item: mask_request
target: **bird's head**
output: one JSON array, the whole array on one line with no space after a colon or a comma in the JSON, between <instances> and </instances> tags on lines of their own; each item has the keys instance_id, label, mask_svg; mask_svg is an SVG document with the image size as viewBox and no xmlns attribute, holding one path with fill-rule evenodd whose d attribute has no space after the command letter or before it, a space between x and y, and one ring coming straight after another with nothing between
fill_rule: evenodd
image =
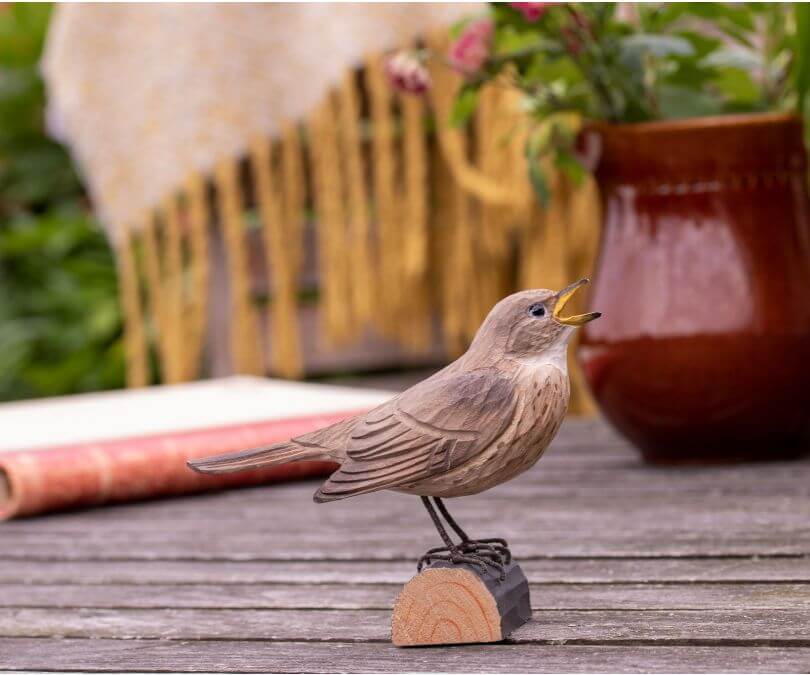
<instances>
[{"instance_id":1,"label":"bird's head","mask_svg":"<svg viewBox=\"0 0 810 675\"><path fill-rule=\"evenodd\" d=\"M600 311L570 316L563 315L564 307L577 290L588 283L588 279L582 279L557 292L546 289L525 290L508 296L495 305L480 328L474 343L489 344L493 348L499 345L505 354L514 358L531 358L555 350L564 349L576 328L601 316Z\"/></svg>"}]
</instances>

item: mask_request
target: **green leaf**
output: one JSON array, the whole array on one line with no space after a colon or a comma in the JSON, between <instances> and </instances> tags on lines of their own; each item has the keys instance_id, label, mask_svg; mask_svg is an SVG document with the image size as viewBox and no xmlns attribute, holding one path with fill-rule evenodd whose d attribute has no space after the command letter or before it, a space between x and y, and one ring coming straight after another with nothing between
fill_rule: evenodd
<instances>
[{"instance_id":1,"label":"green leaf","mask_svg":"<svg viewBox=\"0 0 810 675\"><path fill-rule=\"evenodd\" d=\"M754 11L745 3L695 2L679 2L677 3L668 3L662 7L660 11L655 13L649 26L655 30L664 30L668 28L690 22L694 23L697 18L736 39L745 39L747 33L751 33L755 30Z\"/></svg>"},{"instance_id":2,"label":"green leaf","mask_svg":"<svg viewBox=\"0 0 810 675\"><path fill-rule=\"evenodd\" d=\"M538 36L536 31L532 30L527 30L523 27L506 25L498 29L494 36L494 41L495 53L499 55L524 50L538 43Z\"/></svg>"},{"instance_id":3,"label":"green leaf","mask_svg":"<svg viewBox=\"0 0 810 675\"><path fill-rule=\"evenodd\" d=\"M627 52L647 52L659 57L676 56L693 56L695 47L685 38L673 35L666 35L638 33L621 39L622 49Z\"/></svg>"},{"instance_id":4,"label":"green leaf","mask_svg":"<svg viewBox=\"0 0 810 675\"><path fill-rule=\"evenodd\" d=\"M692 89L696 91L702 90L711 84L714 79L716 79L718 70L691 59L674 59L671 65L671 70L660 74L660 82L679 86Z\"/></svg>"},{"instance_id":5,"label":"green leaf","mask_svg":"<svg viewBox=\"0 0 810 675\"><path fill-rule=\"evenodd\" d=\"M573 153L563 150L558 150L555 157L555 165L564 172L565 175L576 185L580 185L588 174L587 170Z\"/></svg>"},{"instance_id":6,"label":"green leaf","mask_svg":"<svg viewBox=\"0 0 810 675\"><path fill-rule=\"evenodd\" d=\"M658 91L657 96L662 119L675 119L722 114L722 102L715 97L706 93L687 88L670 85L662 85Z\"/></svg>"},{"instance_id":7,"label":"green leaf","mask_svg":"<svg viewBox=\"0 0 810 675\"><path fill-rule=\"evenodd\" d=\"M463 127L469 120L475 110L477 104L479 85L465 85L460 90L454 102L450 118L450 124L455 127Z\"/></svg>"},{"instance_id":8,"label":"green leaf","mask_svg":"<svg viewBox=\"0 0 810 675\"><path fill-rule=\"evenodd\" d=\"M53 208L38 215L27 215L6 219L0 227L0 399L61 394L123 385L123 363L121 351L114 346L121 342L121 314L118 302L114 259L104 236L94 221L76 208Z\"/></svg>"},{"instance_id":9,"label":"green leaf","mask_svg":"<svg viewBox=\"0 0 810 675\"><path fill-rule=\"evenodd\" d=\"M34 3L14 2L4 11L0 11L0 66L13 67L19 67L35 65L38 61L44 41L52 8L52 3Z\"/></svg>"},{"instance_id":10,"label":"green leaf","mask_svg":"<svg viewBox=\"0 0 810 675\"><path fill-rule=\"evenodd\" d=\"M761 109L765 103L762 92L760 87L749 72L734 68L722 68L717 71L715 83L719 91L726 100L726 107L738 112L745 110L751 111Z\"/></svg>"},{"instance_id":11,"label":"green leaf","mask_svg":"<svg viewBox=\"0 0 810 675\"><path fill-rule=\"evenodd\" d=\"M737 45L734 45L715 51L707 56L702 62L704 65L712 67L721 67L738 68L743 70L752 71L758 70L762 68L764 64L762 54L752 49Z\"/></svg>"},{"instance_id":12,"label":"green leaf","mask_svg":"<svg viewBox=\"0 0 810 675\"><path fill-rule=\"evenodd\" d=\"M548 183L538 163L536 162L529 162L529 175L532 187L542 207L547 208L550 202L551 196Z\"/></svg>"},{"instance_id":13,"label":"green leaf","mask_svg":"<svg viewBox=\"0 0 810 675\"><path fill-rule=\"evenodd\" d=\"M535 146L531 140L526 144L525 153L528 165L529 178L533 189L542 207L546 209L550 201L551 195L549 186L539 161L539 155Z\"/></svg>"},{"instance_id":14,"label":"green leaf","mask_svg":"<svg viewBox=\"0 0 810 675\"><path fill-rule=\"evenodd\" d=\"M793 8L796 27L794 64L793 69L793 78L796 91L799 113L804 114L806 110L808 94L810 90L810 5L803 3L794 3Z\"/></svg>"},{"instance_id":15,"label":"green leaf","mask_svg":"<svg viewBox=\"0 0 810 675\"><path fill-rule=\"evenodd\" d=\"M695 57L699 58L704 57L723 46L725 42L717 37L693 30L680 30L675 34L689 41L693 48Z\"/></svg>"}]
</instances>

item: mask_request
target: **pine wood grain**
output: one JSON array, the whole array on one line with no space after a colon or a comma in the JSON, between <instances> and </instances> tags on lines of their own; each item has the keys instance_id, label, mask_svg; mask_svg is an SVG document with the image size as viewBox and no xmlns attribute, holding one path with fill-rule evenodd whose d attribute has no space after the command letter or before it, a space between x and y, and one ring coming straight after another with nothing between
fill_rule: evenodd
<instances>
[{"instance_id":1,"label":"pine wood grain","mask_svg":"<svg viewBox=\"0 0 810 675\"><path fill-rule=\"evenodd\" d=\"M463 644L497 642L502 640L501 617L496 599L489 591L478 576L465 569L428 569L409 581L399 593L393 606L391 624L391 640L397 646L436 645L459 643Z\"/></svg>"}]
</instances>

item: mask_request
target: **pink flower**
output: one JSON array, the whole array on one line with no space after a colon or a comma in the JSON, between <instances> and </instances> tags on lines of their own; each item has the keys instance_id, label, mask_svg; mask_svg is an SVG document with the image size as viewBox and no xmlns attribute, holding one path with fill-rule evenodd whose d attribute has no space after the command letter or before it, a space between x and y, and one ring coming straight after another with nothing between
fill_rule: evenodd
<instances>
[{"instance_id":1,"label":"pink flower","mask_svg":"<svg viewBox=\"0 0 810 675\"><path fill-rule=\"evenodd\" d=\"M431 84L430 76L422 61L413 52L405 51L400 51L389 57L384 66L391 86L396 90L404 93L417 94L422 94L430 88Z\"/></svg>"},{"instance_id":2,"label":"pink flower","mask_svg":"<svg viewBox=\"0 0 810 675\"><path fill-rule=\"evenodd\" d=\"M479 71L489 56L491 51L494 27L493 23L488 17L468 23L461 35L451 47L449 54L450 64L455 70L466 75L471 75Z\"/></svg>"},{"instance_id":3,"label":"pink flower","mask_svg":"<svg viewBox=\"0 0 810 675\"><path fill-rule=\"evenodd\" d=\"M527 22L532 23L538 21L545 13L551 3L543 2L509 2L509 6L519 11Z\"/></svg>"}]
</instances>

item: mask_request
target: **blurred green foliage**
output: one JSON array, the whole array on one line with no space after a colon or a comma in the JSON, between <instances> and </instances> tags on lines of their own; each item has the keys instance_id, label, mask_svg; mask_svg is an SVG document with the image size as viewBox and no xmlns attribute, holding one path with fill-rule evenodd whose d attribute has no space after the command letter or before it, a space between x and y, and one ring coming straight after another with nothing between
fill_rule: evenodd
<instances>
[{"instance_id":1,"label":"blurred green foliage","mask_svg":"<svg viewBox=\"0 0 810 675\"><path fill-rule=\"evenodd\" d=\"M124 378L120 315L113 255L100 228L90 214L80 182L65 148L47 137L44 124L45 90L37 69L51 12L50 4L16 3L0 9L0 400L64 394L122 386Z\"/></svg>"},{"instance_id":2,"label":"blurred green foliage","mask_svg":"<svg viewBox=\"0 0 810 675\"><path fill-rule=\"evenodd\" d=\"M490 12L494 23L495 51L484 66L484 72L468 83L461 96L507 69L517 85L525 91L539 119L559 111L576 111L588 118L623 123L744 112L802 109L810 79L807 57L810 10L803 4L750 2L744 3L683 2L671 3L548 3L539 17L529 21L512 3L494 3Z\"/></svg>"},{"instance_id":3,"label":"blurred green foliage","mask_svg":"<svg viewBox=\"0 0 810 675\"><path fill-rule=\"evenodd\" d=\"M810 88L810 5L804 3L718 2L578 3L498 3L490 3L489 17L492 33L492 49L482 66L468 76L456 99L451 122L463 126L475 110L480 86L497 78L509 80L524 92L524 106L536 120L525 149L530 178L542 204L550 199L544 159L549 159L577 182L586 174L575 153L580 118L621 124L727 114L778 111L798 113L807 117ZM489 50L488 43L477 47Z\"/></svg>"}]
</instances>

